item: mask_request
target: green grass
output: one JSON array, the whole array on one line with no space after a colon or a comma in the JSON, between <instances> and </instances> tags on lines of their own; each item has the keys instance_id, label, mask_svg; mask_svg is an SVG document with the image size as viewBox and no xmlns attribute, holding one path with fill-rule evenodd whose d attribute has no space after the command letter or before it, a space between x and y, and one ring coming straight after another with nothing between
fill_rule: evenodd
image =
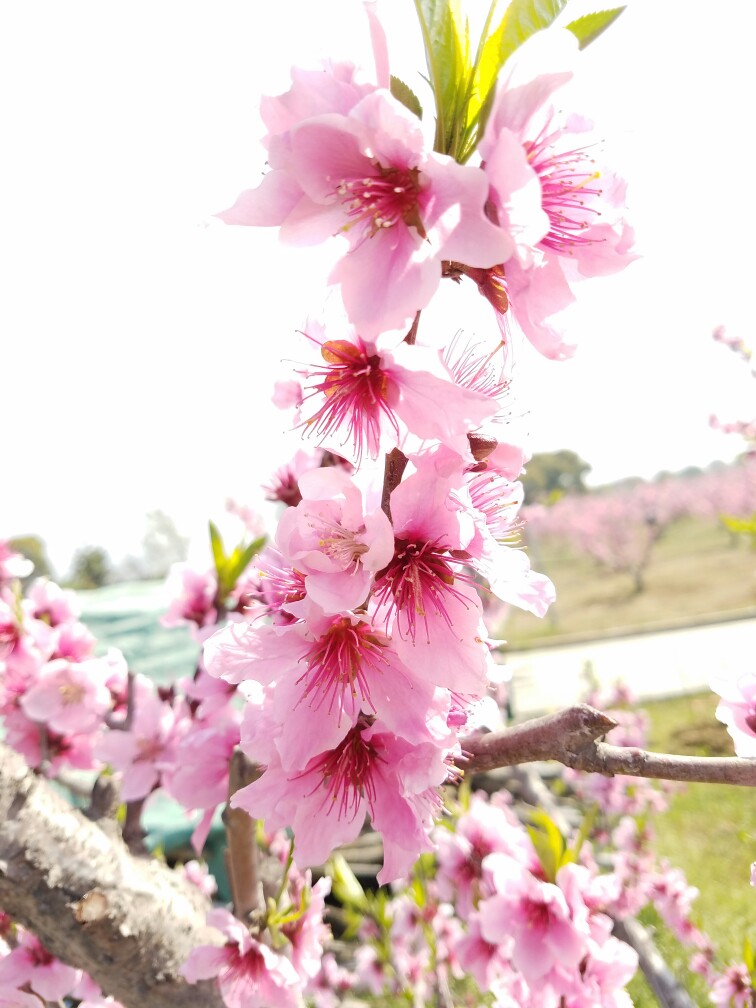
<instances>
[{"instance_id":1,"label":"green grass","mask_svg":"<svg viewBox=\"0 0 756 1008\"><path fill-rule=\"evenodd\" d=\"M646 575L646 589L634 594L630 575L605 572L588 556L575 551L568 544L544 540L538 544L526 545L534 568L548 575L556 585L558 599L544 619L513 609L501 631L511 648L525 647L573 636L585 636L650 626L657 626L750 610L756 614L756 554L745 539L734 539L722 526L694 519L682 519L670 526L656 544Z\"/></svg>"},{"instance_id":2,"label":"green grass","mask_svg":"<svg viewBox=\"0 0 756 1008\"><path fill-rule=\"evenodd\" d=\"M749 885L750 865L756 858L756 797L751 789L728 786L691 784L680 788L672 796L668 811L654 817L652 824L656 837L654 845L657 854L683 870L689 883L700 890L693 911L694 922L711 937L720 959L725 962L742 960L743 942L747 935L756 943L756 891ZM651 721L649 748L659 751L704 755L733 755L732 743L724 728L713 716L718 698L712 694L650 702L645 706ZM707 987L700 978L690 974L687 965L689 955L664 928L653 910L649 908L642 916L643 922L654 928L657 943L663 956L699 1006L710 1006ZM657 1004L641 977L636 977L630 989L636 1008L651 1008Z\"/></svg>"},{"instance_id":3,"label":"green grass","mask_svg":"<svg viewBox=\"0 0 756 1008\"><path fill-rule=\"evenodd\" d=\"M724 959L742 959L743 941L747 934L756 944L756 891L749 885L750 865L756 858L756 797L752 789L727 785L689 784L674 795L666 813L655 818L656 851L684 870L690 884L701 890L696 905L696 919L711 936ZM718 698L711 693L695 697L651 703L646 706L652 722L649 747L658 750L704 755L734 755L730 738L713 716Z\"/></svg>"}]
</instances>

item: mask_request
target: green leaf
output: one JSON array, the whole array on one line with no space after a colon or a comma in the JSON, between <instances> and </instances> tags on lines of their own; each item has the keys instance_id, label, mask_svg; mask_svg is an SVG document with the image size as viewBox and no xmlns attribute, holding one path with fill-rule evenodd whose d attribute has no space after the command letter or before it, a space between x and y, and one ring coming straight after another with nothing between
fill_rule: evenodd
<instances>
[{"instance_id":1,"label":"green leaf","mask_svg":"<svg viewBox=\"0 0 756 1008\"><path fill-rule=\"evenodd\" d=\"M501 24L494 34L498 39L499 68L506 60L521 44L538 31L548 27L552 24L563 9L568 0L512 0L504 13Z\"/></svg>"},{"instance_id":2,"label":"green leaf","mask_svg":"<svg viewBox=\"0 0 756 1008\"><path fill-rule=\"evenodd\" d=\"M328 862L328 873L331 877L333 893L345 907L349 907L364 912L368 910L368 900L363 889L343 855L334 854Z\"/></svg>"},{"instance_id":3,"label":"green leaf","mask_svg":"<svg viewBox=\"0 0 756 1008\"><path fill-rule=\"evenodd\" d=\"M554 882L558 871L562 864L572 859L568 856L565 860L567 854L565 841L561 833L551 818L544 812L539 809L529 814L533 825L527 827L527 831L531 838L544 871L547 881Z\"/></svg>"},{"instance_id":4,"label":"green leaf","mask_svg":"<svg viewBox=\"0 0 756 1008\"><path fill-rule=\"evenodd\" d=\"M458 160L465 162L475 149L488 119L493 101L496 81L500 71L507 58L528 38L536 32L551 25L564 7L568 0L512 0L495 30L489 31L498 0L492 1L470 78L469 101L467 106L465 140Z\"/></svg>"},{"instance_id":5,"label":"green leaf","mask_svg":"<svg viewBox=\"0 0 756 1008\"><path fill-rule=\"evenodd\" d=\"M266 541L266 536L261 536L244 548L241 544L237 546L229 558L225 570L224 587L228 593L233 590L239 577L246 568L252 559L262 548Z\"/></svg>"},{"instance_id":6,"label":"green leaf","mask_svg":"<svg viewBox=\"0 0 756 1008\"><path fill-rule=\"evenodd\" d=\"M621 7L604 10L585 15L569 23L565 27L571 31L579 41L579 49L584 49L604 32L622 13L627 7Z\"/></svg>"},{"instance_id":7,"label":"green leaf","mask_svg":"<svg viewBox=\"0 0 756 1008\"><path fill-rule=\"evenodd\" d=\"M458 0L414 0L420 24L426 55L430 83L436 103L436 127L435 148L438 152L453 155L456 134L464 128L464 110L466 106L466 96L471 70L469 59L469 40L466 23L464 33L460 33L461 14Z\"/></svg>"},{"instance_id":8,"label":"green leaf","mask_svg":"<svg viewBox=\"0 0 756 1008\"><path fill-rule=\"evenodd\" d=\"M750 975L753 976L756 966L756 961L754 955L754 951L749 937L747 936L744 941L743 961L747 968Z\"/></svg>"},{"instance_id":9,"label":"green leaf","mask_svg":"<svg viewBox=\"0 0 756 1008\"><path fill-rule=\"evenodd\" d=\"M217 527L211 520L209 523L209 530L212 554L219 582L222 578L226 565L226 558L221 536Z\"/></svg>"},{"instance_id":10,"label":"green leaf","mask_svg":"<svg viewBox=\"0 0 756 1008\"><path fill-rule=\"evenodd\" d=\"M390 89L392 96L396 99L418 118L422 120L422 108L419 100L413 91L404 81L391 74Z\"/></svg>"}]
</instances>

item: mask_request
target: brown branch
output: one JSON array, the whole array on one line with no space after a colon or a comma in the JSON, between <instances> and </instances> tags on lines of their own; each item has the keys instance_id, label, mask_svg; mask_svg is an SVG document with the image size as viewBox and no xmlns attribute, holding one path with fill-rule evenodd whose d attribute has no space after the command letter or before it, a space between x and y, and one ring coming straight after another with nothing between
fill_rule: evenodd
<instances>
[{"instance_id":1,"label":"brown branch","mask_svg":"<svg viewBox=\"0 0 756 1008\"><path fill-rule=\"evenodd\" d=\"M616 937L632 947L638 954L640 968L657 998L661 1008L695 1008L695 1004L682 985L672 973L656 947L649 933L641 923L633 918L614 921L613 932Z\"/></svg>"},{"instance_id":2,"label":"brown branch","mask_svg":"<svg viewBox=\"0 0 756 1008\"><path fill-rule=\"evenodd\" d=\"M105 720L106 726L112 730L118 730L129 731L132 725L135 709L135 675L131 670L127 670L127 677L126 706L126 714L120 719L114 717L112 712L106 715Z\"/></svg>"},{"instance_id":3,"label":"brown branch","mask_svg":"<svg viewBox=\"0 0 756 1008\"><path fill-rule=\"evenodd\" d=\"M148 851L144 840L146 833L142 825L141 819L146 797L125 803L125 816L122 828L122 837L132 855L147 855Z\"/></svg>"},{"instance_id":4,"label":"brown branch","mask_svg":"<svg viewBox=\"0 0 756 1008\"><path fill-rule=\"evenodd\" d=\"M620 774L648 778L687 782L715 783L756 787L756 758L687 756L652 752L632 747L621 747L599 743L582 752L574 754L573 761L566 764L578 770L599 773L609 776Z\"/></svg>"},{"instance_id":5,"label":"brown branch","mask_svg":"<svg viewBox=\"0 0 756 1008\"><path fill-rule=\"evenodd\" d=\"M469 738L464 741L464 755L460 767L469 773L540 760L555 760L574 769L611 776L618 774L691 782L722 783L756 787L756 759L732 757L700 757L653 753L633 747L619 747L596 741L617 725L612 718L585 704L579 704L554 714L531 720L499 732Z\"/></svg>"},{"instance_id":6,"label":"brown branch","mask_svg":"<svg viewBox=\"0 0 756 1008\"><path fill-rule=\"evenodd\" d=\"M400 483L408 461L407 457L397 447L386 455L384 467L384 479L382 492L381 507L391 522L390 500L391 494Z\"/></svg>"},{"instance_id":7,"label":"brown branch","mask_svg":"<svg viewBox=\"0 0 756 1008\"><path fill-rule=\"evenodd\" d=\"M381 508L391 521L390 501L391 493L400 483L408 461L405 455L398 448L394 448L391 452L387 453L384 466L384 477L381 501ZM412 323L403 341L409 345L414 345L416 340L421 312L417 311Z\"/></svg>"},{"instance_id":8,"label":"brown branch","mask_svg":"<svg viewBox=\"0 0 756 1008\"><path fill-rule=\"evenodd\" d=\"M581 750L616 726L617 722L608 716L585 704L579 704L552 715L548 715L513 726L503 731L465 739L463 743L465 757L462 767L467 771L489 770L499 767L542 760L556 759L563 762L559 755Z\"/></svg>"},{"instance_id":9,"label":"brown branch","mask_svg":"<svg viewBox=\"0 0 756 1008\"><path fill-rule=\"evenodd\" d=\"M263 910L264 900L259 867L259 850L256 837L257 821L241 808L232 808L229 803L223 811L223 821L225 826L228 846L226 864L232 895L234 914L241 920L248 921L252 915ZM237 748L232 755L229 773L229 800L235 792L256 780L260 775L260 769L249 761L242 751Z\"/></svg>"},{"instance_id":10,"label":"brown branch","mask_svg":"<svg viewBox=\"0 0 756 1008\"><path fill-rule=\"evenodd\" d=\"M90 974L103 990L129 1008L224 1008L216 986L208 981L190 986L177 972L192 948L202 944L220 944L222 935L204 924L209 903L199 890L158 860L132 857L120 838L107 834L81 812L72 808L48 783L29 769L20 755L0 743L0 908L34 932L53 955Z\"/></svg>"}]
</instances>

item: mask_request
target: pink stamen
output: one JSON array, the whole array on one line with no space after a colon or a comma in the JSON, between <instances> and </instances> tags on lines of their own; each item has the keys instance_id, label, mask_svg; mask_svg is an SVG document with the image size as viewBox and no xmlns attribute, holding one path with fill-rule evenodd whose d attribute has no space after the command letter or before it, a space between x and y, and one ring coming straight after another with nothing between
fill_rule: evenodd
<instances>
[{"instance_id":1,"label":"pink stamen","mask_svg":"<svg viewBox=\"0 0 756 1008\"><path fill-rule=\"evenodd\" d=\"M539 244L562 254L569 254L573 246L589 244L596 240L582 234L601 213L590 205L592 197L601 195L601 187L594 185L600 176L585 147L562 151L554 148L555 134L547 132L546 127L538 139L526 145L526 152L532 167L538 174L542 189L542 205L549 218L551 227L549 232Z\"/></svg>"},{"instance_id":2,"label":"pink stamen","mask_svg":"<svg viewBox=\"0 0 756 1008\"><path fill-rule=\"evenodd\" d=\"M372 628L362 621L354 626L348 617L337 617L327 631L315 642L305 658L307 669L297 682L306 684L302 699L311 697L311 707L318 709L327 698L329 714L338 706L339 712L348 706L353 716L365 705L375 714L375 710L370 697L370 678L374 675L380 675L387 660L384 653L385 645L381 644Z\"/></svg>"},{"instance_id":3,"label":"pink stamen","mask_svg":"<svg viewBox=\"0 0 756 1008\"><path fill-rule=\"evenodd\" d=\"M389 604L388 619L395 609L406 619L409 636L412 640L416 639L418 619L420 617L425 628L427 641L430 642L429 612L439 617L452 629L452 619L446 607L446 600L452 597L468 605L468 598L454 587L455 580L473 584L473 578L454 570L451 564L462 564L464 560L453 557L438 541L406 540L397 538L394 557L377 579L374 599L380 605Z\"/></svg>"},{"instance_id":4,"label":"pink stamen","mask_svg":"<svg viewBox=\"0 0 756 1008\"><path fill-rule=\"evenodd\" d=\"M322 755L314 767L306 772L322 775L322 782L317 783L311 794L321 786L327 790L323 800L326 815L336 808L338 819L349 817L352 821L360 812L364 797L371 810L377 793L372 775L375 761L380 758L374 746L363 738L362 733L368 724L361 719L350 731L336 749Z\"/></svg>"},{"instance_id":5,"label":"pink stamen","mask_svg":"<svg viewBox=\"0 0 756 1008\"><path fill-rule=\"evenodd\" d=\"M357 225L362 227L364 238L371 238L385 229L391 228L401 221L409 227L414 227L422 239L427 237L420 218L419 197L421 189L418 169L406 169L394 167L385 168L379 164L375 164L376 175L358 179L342 180L335 191L345 208L349 221L342 229L346 231Z\"/></svg>"},{"instance_id":6,"label":"pink stamen","mask_svg":"<svg viewBox=\"0 0 756 1008\"><path fill-rule=\"evenodd\" d=\"M359 338L357 344L344 340L326 341L320 350L326 364L311 373L320 380L310 386L304 402L318 394L325 396L324 404L302 425L312 430L322 439L331 436L342 427L347 430L342 445L351 440L356 458L360 461L365 451L372 459L379 455L381 420L384 416L398 435L398 425L390 404L397 398L398 393L390 376L382 370L380 355L371 352Z\"/></svg>"}]
</instances>

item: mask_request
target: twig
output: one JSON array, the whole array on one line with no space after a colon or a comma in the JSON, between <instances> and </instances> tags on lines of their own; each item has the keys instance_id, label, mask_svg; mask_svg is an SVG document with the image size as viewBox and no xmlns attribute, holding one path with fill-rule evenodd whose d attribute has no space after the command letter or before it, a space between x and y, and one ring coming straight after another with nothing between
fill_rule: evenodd
<instances>
[{"instance_id":1,"label":"twig","mask_svg":"<svg viewBox=\"0 0 756 1008\"><path fill-rule=\"evenodd\" d=\"M130 731L132 725L134 713L135 690L134 686L135 678L133 671L129 670L127 674L126 714L120 719L114 718L112 712L105 717L105 724L109 729L114 730Z\"/></svg>"},{"instance_id":2,"label":"twig","mask_svg":"<svg viewBox=\"0 0 756 1008\"><path fill-rule=\"evenodd\" d=\"M490 770L495 768L542 760L556 759L563 763L562 757L585 748L618 724L614 719L585 704L579 704L553 714L530 720L508 728L504 731L467 738L463 741L464 756L462 766L466 771Z\"/></svg>"},{"instance_id":3,"label":"twig","mask_svg":"<svg viewBox=\"0 0 756 1008\"><path fill-rule=\"evenodd\" d=\"M612 746L597 740L617 725L613 719L586 704L578 704L554 714L527 721L500 732L471 737L464 741L464 755L459 765L467 772L484 770L541 760L555 760L574 769L611 776L616 774L681 781L756 786L756 759L732 757L702 757L655 753L632 747Z\"/></svg>"},{"instance_id":4,"label":"twig","mask_svg":"<svg viewBox=\"0 0 756 1008\"><path fill-rule=\"evenodd\" d=\"M395 448L386 455L384 469L384 478L381 502L381 508L391 521L390 502L391 494L401 481L408 460L399 448ZM409 345L414 345L416 340L421 312L418 310L404 340Z\"/></svg>"},{"instance_id":5,"label":"twig","mask_svg":"<svg viewBox=\"0 0 756 1008\"><path fill-rule=\"evenodd\" d=\"M263 894L259 870L259 851L256 839L256 821L241 808L232 808L228 803L222 817L225 826L228 846L226 863L232 894L234 913L240 920L247 921L252 914L263 909ZM260 777L260 769L250 762L241 750L237 749L232 755L229 773L229 801L234 793Z\"/></svg>"},{"instance_id":6,"label":"twig","mask_svg":"<svg viewBox=\"0 0 756 1008\"><path fill-rule=\"evenodd\" d=\"M615 920L613 930L616 937L632 947L638 954L640 968L658 1000L662 1008L695 1008L694 1002L673 975L659 952L646 928L633 917L623 920Z\"/></svg>"},{"instance_id":7,"label":"twig","mask_svg":"<svg viewBox=\"0 0 756 1008\"><path fill-rule=\"evenodd\" d=\"M384 467L384 478L381 503L381 508L391 521L390 500L391 494L401 481L408 459L397 447L386 455Z\"/></svg>"},{"instance_id":8,"label":"twig","mask_svg":"<svg viewBox=\"0 0 756 1008\"><path fill-rule=\"evenodd\" d=\"M607 775L623 774L632 776L688 782L716 783L756 787L756 759L732 757L702 757L657 753L631 747L621 747L599 743L582 752L574 754L572 762L564 762L575 769Z\"/></svg>"},{"instance_id":9,"label":"twig","mask_svg":"<svg viewBox=\"0 0 756 1008\"><path fill-rule=\"evenodd\" d=\"M145 855L149 852L143 840L146 834L141 822L141 817L146 797L125 803L125 817L122 828L122 837L132 855Z\"/></svg>"}]
</instances>

